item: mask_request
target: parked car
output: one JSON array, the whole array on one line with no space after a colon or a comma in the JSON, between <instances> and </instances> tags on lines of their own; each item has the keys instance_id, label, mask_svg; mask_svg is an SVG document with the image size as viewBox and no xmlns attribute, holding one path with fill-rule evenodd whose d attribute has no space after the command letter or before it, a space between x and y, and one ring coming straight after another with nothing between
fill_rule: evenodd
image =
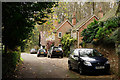
<instances>
[{"instance_id":1,"label":"parked car","mask_svg":"<svg viewBox=\"0 0 120 80\"><path fill-rule=\"evenodd\" d=\"M47 57L47 51L44 49L39 49L37 53L37 57L41 56L39 55L44 55L44 57Z\"/></svg>"},{"instance_id":2,"label":"parked car","mask_svg":"<svg viewBox=\"0 0 120 80\"><path fill-rule=\"evenodd\" d=\"M78 70L80 74L83 74L87 72L87 73L92 72L104 72L109 73L110 67L110 65L108 59L105 58L105 56L104 58L102 54L95 49L81 48L77 49L74 49L69 56L68 60L68 64L69 70L73 69L73 68Z\"/></svg>"},{"instance_id":3,"label":"parked car","mask_svg":"<svg viewBox=\"0 0 120 80\"><path fill-rule=\"evenodd\" d=\"M33 48L30 50L30 54L37 54L37 50Z\"/></svg>"},{"instance_id":4,"label":"parked car","mask_svg":"<svg viewBox=\"0 0 120 80\"><path fill-rule=\"evenodd\" d=\"M48 57L52 57L51 58L54 56L60 57L59 56L62 58L63 58L63 52L62 48L54 46L52 47L51 47L50 51L49 49Z\"/></svg>"}]
</instances>

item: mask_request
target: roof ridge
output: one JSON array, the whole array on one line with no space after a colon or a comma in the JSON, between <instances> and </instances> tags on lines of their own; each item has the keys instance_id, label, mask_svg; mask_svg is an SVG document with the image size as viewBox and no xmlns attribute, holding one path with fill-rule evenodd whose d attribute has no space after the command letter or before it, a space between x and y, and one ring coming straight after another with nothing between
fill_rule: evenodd
<instances>
[{"instance_id":1,"label":"roof ridge","mask_svg":"<svg viewBox=\"0 0 120 80\"><path fill-rule=\"evenodd\" d=\"M77 29L83 24L87 22L87 20L88 20L95 16L98 20L99 18L94 14L89 16L88 16L82 19L75 25L73 29Z\"/></svg>"}]
</instances>

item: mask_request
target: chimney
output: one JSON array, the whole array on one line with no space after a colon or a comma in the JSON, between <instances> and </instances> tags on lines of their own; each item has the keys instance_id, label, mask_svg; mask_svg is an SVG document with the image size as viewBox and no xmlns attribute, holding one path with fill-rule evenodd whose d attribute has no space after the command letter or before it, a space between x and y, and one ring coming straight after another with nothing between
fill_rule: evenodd
<instances>
[{"instance_id":1,"label":"chimney","mask_svg":"<svg viewBox=\"0 0 120 80\"><path fill-rule=\"evenodd\" d=\"M76 23L76 19L75 12L73 12L72 19L72 25L75 25Z\"/></svg>"},{"instance_id":2,"label":"chimney","mask_svg":"<svg viewBox=\"0 0 120 80\"><path fill-rule=\"evenodd\" d=\"M103 12L101 7L99 8L100 10L98 12L98 17L101 19L103 16Z\"/></svg>"}]
</instances>

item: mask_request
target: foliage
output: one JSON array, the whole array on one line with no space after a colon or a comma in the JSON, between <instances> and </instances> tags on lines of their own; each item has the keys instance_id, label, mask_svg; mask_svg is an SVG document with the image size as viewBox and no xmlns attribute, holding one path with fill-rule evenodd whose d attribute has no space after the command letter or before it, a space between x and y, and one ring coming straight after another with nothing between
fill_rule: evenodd
<instances>
[{"instance_id":1,"label":"foliage","mask_svg":"<svg viewBox=\"0 0 120 80\"><path fill-rule=\"evenodd\" d=\"M112 6L111 6L109 2L98 2L100 3L96 2L58 2L59 7L58 5L55 9L55 14L57 14L59 20L60 18L60 21L63 21L64 19L64 17L68 19L69 19L70 22L72 22L73 11L74 12L76 13L76 22L77 22L82 19L84 19L84 18L89 16L90 15L94 15L92 14L98 15L99 10L100 12L100 7L102 7L102 12L103 11L106 12L110 10L113 5ZM116 2L115 2L111 4L114 4L114 6L116 6ZM101 6L105 6L103 7Z\"/></svg>"},{"instance_id":2,"label":"foliage","mask_svg":"<svg viewBox=\"0 0 120 80\"><path fill-rule=\"evenodd\" d=\"M54 17L54 13L56 12L54 12L49 14L48 15L49 18L46 18L47 21L45 23L41 25L36 24L35 27L37 27L40 32L43 31L45 31L49 33L44 36L46 36L50 35L55 28L56 25L52 25L60 19L56 19L52 18ZM53 11L53 8L52 9ZM56 17L57 17L57 16L56 15Z\"/></svg>"},{"instance_id":3,"label":"foliage","mask_svg":"<svg viewBox=\"0 0 120 80\"><path fill-rule=\"evenodd\" d=\"M83 39L84 42L89 43L92 41L93 41L93 40L95 37L96 33L98 30L98 21L94 20L94 22L90 23L87 28L88 29L84 29L82 32L82 36L84 36ZM94 31L93 32L93 30L94 30Z\"/></svg>"},{"instance_id":4,"label":"foliage","mask_svg":"<svg viewBox=\"0 0 120 80\"><path fill-rule=\"evenodd\" d=\"M27 39L23 41L26 43L25 46L22 46L23 48L22 52L23 51L25 51L23 50L28 51L39 44L39 32L37 28L38 27L34 27L33 32L32 32L30 37Z\"/></svg>"},{"instance_id":5,"label":"foliage","mask_svg":"<svg viewBox=\"0 0 120 80\"><path fill-rule=\"evenodd\" d=\"M46 21L48 21L43 18L48 18L47 14L54 12L50 9L54 6L55 2L40 2L36 3L30 2L13 2L15 3L11 2L12 3L8 2L4 2L3 4L2 2L2 15L3 13L2 18L2 33L3 45L6 45L4 46L10 49L14 49L16 46L20 46L24 44L24 41L22 40L28 39L30 37L32 30L34 27L35 23L39 24L40 25L46 22Z\"/></svg>"},{"instance_id":6,"label":"foliage","mask_svg":"<svg viewBox=\"0 0 120 80\"><path fill-rule=\"evenodd\" d=\"M2 78L7 78L12 76L14 71L20 60L20 47L18 51L9 51L5 54L2 55ZM4 54L4 51L3 52Z\"/></svg>"},{"instance_id":7,"label":"foliage","mask_svg":"<svg viewBox=\"0 0 120 80\"><path fill-rule=\"evenodd\" d=\"M67 9L68 3L64 2L58 2L58 6L54 9L55 13L57 16L56 18L60 19L59 22L62 21L64 21L64 18L68 18L68 7Z\"/></svg>"},{"instance_id":8,"label":"foliage","mask_svg":"<svg viewBox=\"0 0 120 80\"><path fill-rule=\"evenodd\" d=\"M70 53L70 45L71 47L74 43L74 42L76 39L71 38L70 34L64 34L64 35L61 39L62 48L64 52L64 56L68 56Z\"/></svg>"},{"instance_id":9,"label":"foliage","mask_svg":"<svg viewBox=\"0 0 120 80\"><path fill-rule=\"evenodd\" d=\"M100 44L102 43L105 44L109 44L114 45L115 41L114 37L116 36L113 37L114 34L115 36L116 32L114 32L120 25L120 17L114 17L112 18L111 18L104 22L94 22L96 21L93 22L89 25L88 25L87 29L85 29L82 31L83 41L87 43L92 43L90 42L95 43L95 42Z\"/></svg>"},{"instance_id":10,"label":"foliage","mask_svg":"<svg viewBox=\"0 0 120 80\"><path fill-rule=\"evenodd\" d=\"M31 39L39 36L34 36L34 26L36 23L40 25L46 22L48 20L44 19L49 17L48 16L47 14L54 12L50 9L55 5L55 2L34 2L36 3L30 2L3 2L2 5L2 41L3 45L5 45L4 51L2 55L3 55L2 61L3 63L2 72L3 70L3 77L10 77L11 75L14 71L18 62L19 62L20 58L20 52L16 48L19 46L24 46L24 44L26 44L28 40L27 39L31 40L30 41L30 44L32 44L36 45L37 43L37 41ZM31 41L35 41L36 42L31 42Z\"/></svg>"},{"instance_id":11,"label":"foliage","mask_svg":"<svg viewBox=\"0 0 120 80\"><path fill-rule=\"evenodd\" d=\"M99 27L99 29L96 35L96 38L100 40L100 39L108 37L110 37L111 33L114 31L115 31L119 24L120 18L120 17L117 17L109 19L108 20L104 22L103 28L101 27ZM101 36L101 37L100 38L100 36Z\"/></svg>"}]
</instances>

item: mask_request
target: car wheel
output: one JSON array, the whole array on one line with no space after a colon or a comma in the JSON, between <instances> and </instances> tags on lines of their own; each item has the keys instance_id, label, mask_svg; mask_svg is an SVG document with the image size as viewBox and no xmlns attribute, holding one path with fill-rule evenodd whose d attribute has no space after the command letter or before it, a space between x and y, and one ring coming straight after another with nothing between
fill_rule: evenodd
<instances>
[{"instance_id":1,"label":"car wheel","mask_svg":"<svg viewBox=\"0 0 120 80\"><path fill-rule=\"evenodd\" d=\"M44 55L44 57L47 57L47 55Z\"/></svg>"},{"instance_id":2,"label":"car wheel","mask_svg":"<svg viewBox=\"0 0 120 80\"><path fill-rule=\"evenodd\" d=\"M78 70L80 75L82 75L83 74L83 70L81 66L80 65Z\"/></svg>"},{"instance_id":3,"label":"car wheel","mask_svg":"<svg viewBox=\"0 0 120 80\"><path fill-rule=\"evenodd\" d=\"M110 75L110 71L106 71L104 72L106 75Z\"/></svg>"},{"instance_id":4,"label":"car wheel","mask_svg":"<svg viewBox=\"0 0 120 80\"><path fill-rule=\"evenodd\" d=\"M63 56L60 57L63 58Z\"/></svg>"},{"instance_id":5,"label":"car wheel","mask_svg":"<svg viewBox=\"0 0 120 80\"><path fill-rule=\"evenodd\" d=\"M71 64L69 62L68 66L69 70L72 70Z\"/></svg>"},{"instance_id":6,"label":"car wheel","mask_svg":"<svg viewBox=\"0 0 120 80\"><path fill-rule=\"evenodd\" d=\"M36 56L39 57L39 55Z\"/></svg>"}]
</instances>

